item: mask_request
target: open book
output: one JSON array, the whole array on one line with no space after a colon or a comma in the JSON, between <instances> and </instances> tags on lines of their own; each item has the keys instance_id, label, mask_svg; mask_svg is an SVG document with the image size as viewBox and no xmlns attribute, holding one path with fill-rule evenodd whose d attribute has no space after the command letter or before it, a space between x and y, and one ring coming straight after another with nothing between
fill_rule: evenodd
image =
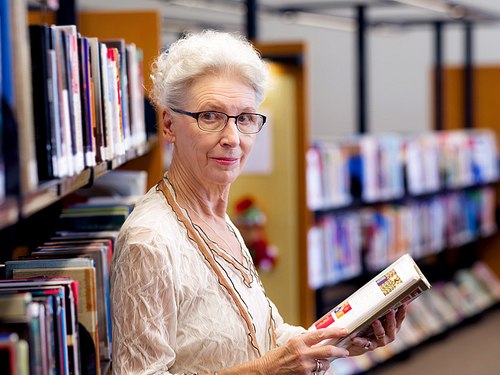
<instances>
[{"instance_id":1,"label":"open book","mask_svg":"<svg viewBox=\"0 0 500 375\"><path fill-rule=\"evenodd\" d=\"M405 254L341 303L313 324L308 330L314 330L329 327L342 327L348 329L348 334L340 339L323 341L320 345L327 344L345 348L351 347L351 339L359 336L368 337L373 336L372 321L383 318L391 309L396 309L403 304L408 304L431 286L410 255Z\"/></svg>"}]
</instances>

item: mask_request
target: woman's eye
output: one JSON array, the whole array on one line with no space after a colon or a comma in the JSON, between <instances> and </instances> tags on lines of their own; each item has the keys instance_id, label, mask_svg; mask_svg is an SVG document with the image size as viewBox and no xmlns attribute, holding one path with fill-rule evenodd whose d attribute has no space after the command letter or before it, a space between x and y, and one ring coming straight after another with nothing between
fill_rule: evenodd
<instances>
[{"instance_id":1,"label":"woman's eye","mask_svg":"<svg viewBox=\"0 0 500 375\"><path fill-rule=\"evenodd\" d=\"M252 116L243 114L238 117L238 123L243 124L247 124L251 122L251 117Z\"/></svg>"},{"instance_id":2,"label":"woman's eye","mask_svg":"<svg viewBox=\"0 0 500 375\"><path fill-rule=\"evenodd\" d=\"M218 117L216 113L210 112L205 112L200 115L200 116L203 121L214 121L218 120Z\"/></svg>"}]
</instances>

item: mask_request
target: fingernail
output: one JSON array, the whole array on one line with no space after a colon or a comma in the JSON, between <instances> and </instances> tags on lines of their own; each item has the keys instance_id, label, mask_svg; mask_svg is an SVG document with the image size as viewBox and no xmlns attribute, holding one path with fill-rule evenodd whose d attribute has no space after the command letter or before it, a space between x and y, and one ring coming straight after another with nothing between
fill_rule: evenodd
<instances>
[{"instance_id":1,"label":"fingernail","mask_svg":"<svg viewBox=\"0 0 500 375\"><path fill-rule=\"evenodd\" d=\"M345 335L349 332L348 331L346 328L341 328L340 330L340 334Z\"/></svg>"},{"instance_id":2,"label":"fingernail","mask_svg":"<svg viewBox=\"0 0 500 375\"><path fill-rule=\"evenodd\" d=\"M344 358L345 358L349 357L349 353L350 354L348 350L345 350L344 353Z\"/></svg>"}]
</instances>

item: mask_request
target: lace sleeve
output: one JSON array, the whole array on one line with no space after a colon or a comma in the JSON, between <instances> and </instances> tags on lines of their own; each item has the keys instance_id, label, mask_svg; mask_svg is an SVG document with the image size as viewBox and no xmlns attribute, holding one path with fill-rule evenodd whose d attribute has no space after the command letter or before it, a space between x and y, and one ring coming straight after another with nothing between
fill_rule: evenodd
<instances>
[{"instance_id":1,"label":"lace sleeve","mask_svg":"<svg viewBox=\"0 0 500 375\"><path fill-rule=\"evenodd\" d=\"M111 288L112 323L113 340L112 344L113 358L112 370L114 374L168 374L168 370L175 361L175 353L173 349L175 345L177 326L177 303L174 285L172 277L172 266L165 252L152 245L151 237L155 237L150 230L144 229L123 237L119 240L113 257L110 282Z\"/></svg>"}]
</instances>

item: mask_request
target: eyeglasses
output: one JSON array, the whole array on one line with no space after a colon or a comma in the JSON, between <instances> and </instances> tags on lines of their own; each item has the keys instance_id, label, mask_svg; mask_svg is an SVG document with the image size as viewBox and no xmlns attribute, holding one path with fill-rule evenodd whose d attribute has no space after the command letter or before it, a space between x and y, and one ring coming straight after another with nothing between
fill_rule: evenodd
<instances>
[{"instance_id":1,"label":"eyeglasses","mask_svg":"<svg viewBox=\"0 0 500 375\"><path fill-rule=\"evenodd\" d=\"M234 118L238 131L245 134L256 134L261 130L266 121L266 116L254 113L243 113L236 116L230 116L222 112L210 111L203 111L194 113L171 108L172 111L189 116L197 120L198 126L201 130L208 132L219 132L223 130L227 124L227 123L230 118Z\"/></svg>"}]
</instances>

